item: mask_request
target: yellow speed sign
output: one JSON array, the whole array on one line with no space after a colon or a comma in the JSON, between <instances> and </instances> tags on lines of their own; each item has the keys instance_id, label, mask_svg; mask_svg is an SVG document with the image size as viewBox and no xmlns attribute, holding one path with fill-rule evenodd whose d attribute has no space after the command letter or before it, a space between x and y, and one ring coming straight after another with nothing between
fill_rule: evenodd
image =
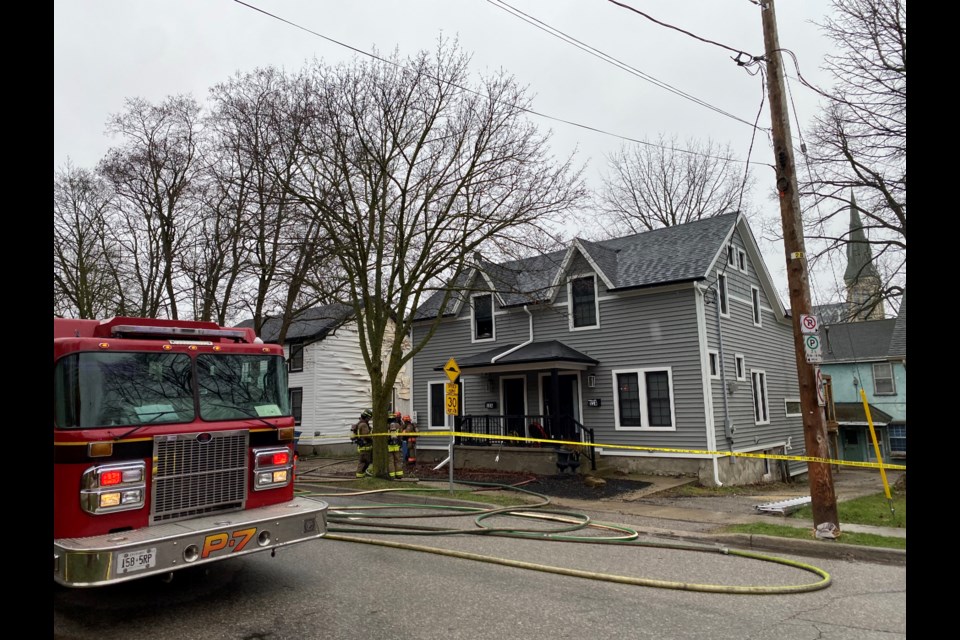
<instances>
[{"instance_id":1,"label":"yellow speed sign","mask_svg":"<svg viewBox=\"0 0 960 640\"><path fill-rule=\"evenodd\" d=\"M458 395L446 395L446 415L458 415Z\"/></svg>"}]
</instances>

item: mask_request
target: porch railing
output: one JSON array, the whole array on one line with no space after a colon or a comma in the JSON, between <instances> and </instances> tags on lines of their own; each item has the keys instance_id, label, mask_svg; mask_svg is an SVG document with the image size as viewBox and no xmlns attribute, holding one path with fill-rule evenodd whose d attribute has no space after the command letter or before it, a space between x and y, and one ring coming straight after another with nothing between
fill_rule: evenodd
<instances>
[{"instance_id":1,"label":"porch railing","mask_svg":"<svg viewBox=\"0 0 960 640\"><path fill-rule=\"evenodd\" d=\"M553 440L576 441L591 445L595 443L593 429L585 427L571 416L525 415L468 415L458 417L456 431L479 434L487 436L502 436L525 437L541 440ZM561 446L542 442L530 442L511 440L501 440L494 437L474 438L467 436L457 436L455 444L478 446L536 447ZM591 470L596 470L596 456L595 447L587 445L581 453L591 461Z\"/></svg>"}]
</instances>

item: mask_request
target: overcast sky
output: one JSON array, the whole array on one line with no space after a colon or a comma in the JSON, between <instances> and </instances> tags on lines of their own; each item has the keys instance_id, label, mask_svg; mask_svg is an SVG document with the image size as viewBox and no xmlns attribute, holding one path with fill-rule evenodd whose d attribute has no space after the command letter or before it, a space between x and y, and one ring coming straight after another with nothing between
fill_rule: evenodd
<instances>
[{"instance_id":1,"label":"overcast sky","mask_svg":"<svg viewBox=\"0 0 960 640\"><path fill-rule=\"evenodd\" d=\"M533 117L542 130L553 131L551 147L561 158L575 152L592 186L598 186L606 157L631 139L653 141L662 135L728 144L738 159L772 164L772 146L766 132L753 136L752 121L769 130L769 104L760 77L733 63L734 50L757 56L764 52L760 10L753 0L621 0L649 18L607 0L245 0L54 0L54 170L62 168L69 159L74 165L92 169L114 142L103 133L109 115L122 111L125 98L141 97L157 104L170 95L189 94L204 102L209 88L236 73L267 66L299 71L313 57L334 64L368 53L398 50L403 57L434 46L440 36L458 39L462 49L472 56L472 72L505 69L529 89L535 111L549 117ZM776 0L780 47L794 52L802 77L815 85L830 86L821 68L831 45L817 26L831 9L829 0ZM789 307L782 243L764 240L763 223L779 225L779 204L767 197L773 186L773 170L756 168L757 191L750 196L758 215L750 220L783 303ZM820 107L816 94L799 84L793 60L786 57L793 138L797 141ZM825 273L812 282L813 303L827 302L841 274Z\"/></svg>"}]
</instances>

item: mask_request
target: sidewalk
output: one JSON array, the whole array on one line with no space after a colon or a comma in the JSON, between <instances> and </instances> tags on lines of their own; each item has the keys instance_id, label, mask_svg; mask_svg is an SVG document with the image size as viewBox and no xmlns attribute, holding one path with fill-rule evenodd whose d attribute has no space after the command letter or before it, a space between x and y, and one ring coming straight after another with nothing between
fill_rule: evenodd
<instances>
[{"instance_id":1,"label":"sidewalk","mask_svg":"<svg viewBox=\"0 0 960 640\"><path fill-rule=\"evenodd\" d=\"M663 497L662 492L691 482L690 478L630 475L629 479L649 483L643 489L609 499L583 500L564 498L550 498L553 506L589 515L593 520L622 523L648 536L716 544L739 549L902 565L906 565L906 552L902 550L843 544L842 532L872 533L883 536L906 538L906 528L878 527L840 523L841 537L837 540L816 539L813 534L814 522L757 511L757 505L809 495L809 484L799 481L780 492L750 494L748 488L742 495L721 495L701 497ZM834 491L838 502L884 491L880 472L857 469L845 469L833 475ZM810 532L810 540L759 535L720 533L728 525L763 523L803 528ZM340 464L327 460L306 460L299 461L298 476L304 479L314 474L353 475L356 462L347 459ZM449 482L423 480L420 484L432 487L447 487ZM887 471L887 479L891 488L902 472Z\"/></svg>"}]
</instances>

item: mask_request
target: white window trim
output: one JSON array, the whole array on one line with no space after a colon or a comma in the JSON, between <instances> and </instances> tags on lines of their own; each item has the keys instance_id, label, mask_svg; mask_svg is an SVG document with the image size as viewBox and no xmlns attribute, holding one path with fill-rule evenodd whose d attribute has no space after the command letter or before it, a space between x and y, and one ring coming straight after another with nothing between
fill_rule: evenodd
<instances>
[{"instance_id":1,"label":"white window trim","mask_svg":"<svg viewBox=\"0 0 960 640\"><path fill-rule=\"evenodd\" d=\"M872 364L871 370L873 379L874 395L879 396L892 396L897 394L895 374L892 363L886 362L878 362ZM889 378L892 386L892 391L886 392L879 392L877 388L877 370L876 368L878 365L883 366L888 366L890 374Z\"/></svg>"},{"instance_id":2,"label":"white window trim","mask_svg":"<svg viewBox=\"0 0 960 640\"><path fill-rule=\"evenodd\" d=\"M739 271L745 274L749 273L748 272L746 252L742 249L737 248L737 264L736 266Z\"/></svg>"},{"instance_id":3,"label":"white window trim","mask_svg":"<svg viewBox=\"0 0 960 640\"><path fill-rule=\"evenodd\" d=\"M574 275L569 278L567 282L568 323L569 331L595 330L600 328L600 311L599 307L600 297L599 287L597 281L597 274L593 273L586 273L579 275ZM596 323L593 325L578 327L574 327L574 305L572 289L572 282L576 280L589 277L593 279L595 313Z\"/></svg>"},{"instance_id":4,"label":"white window trim","mask_svg":"<svg viewBox=\"0 0 960 640\"><path fill-rule=\"evenodd\" d=\"M717 277L718 298L717 303L720 307L720 316L726 318L730 318L730 300L727 276L724 272L718 270ZM726 312L723 308L723 300L726 300Z\"/></svg>"},{"instance_id":5,"label":"white window trim","mask_svg":"<svg viewBox=\"0 0 960 640\"><path fill-rule=\"evenodd\" d=\"M801 402L801 398L797 397L785 397L784 400L784 409L785 417L802 417L802 408L795 413L790 413L788 409L788 403L795 403L800 406Z\"/></svg>"},{"instance_id":6,"label":"white window trim","mask_svg":"<svg viewBox=\"0 0 960 640\"><path fill-rule=\"evenodd\" d=\"M721 379L721 368L722 364L720 360L719 351L712 349L708 349L708 368L709 378L715 380ZM711 362L716 363L716 372L715 374L709 369Z\"/></svg>"},{"instance_id":7,"label":"white window trim","mask_svg":"<svg viewBox=\"0 0 960 640\"><path fill-rule=\"evenodd\" d=\"M751 312L754 326L758 327L762 327L762 313L760 293L760 289L755 286L751 286Z\"/></svg>"},{"instance_id":8,"label":"white window trim","mask_svg":"<svg viewBox=\"0 0 960 640\"><path fill-rule=\"evenodd\" d=\"M445 388L446 381L436 380L427 382L427 430L442 430L447 428L447 418L444 405L444 423L440 425L434 425L429 422L433 418L432 403L432 388L435 384Z\"/></svg>"},{"instance_id":9,"label":"white window trim","mask_svg":"<svg viewBox=\"0 0 960 640\"><path fill-rule=\"evenodd\" d=\"M751 407L754 411L755 425L765 425L770 424L770 406L767 379L765 370L759 369L750 369L751 390L753 395L751 399L752 403ZM754 382L756 376L761 376L762 386L763 412L767 419L757 419L756 412L756 400L757 386Z\"/></svg>"},{"instance_id":10,"label":"white window trim","mask_svg":"<svg viewBox=\"0 0 960 640\"><path fill-rule=\"evenodd\" d=\"M615 429L619 431L676 431L676 423L677 419L675 406L674 387L672 376L672 367L649 367L647 368L619 369L611 371L612 376L613 398L615 417ZM666 372L668 377L669 397L672 424L668 426L650 426L649 421L646 392L646 374L651 372ZM638 374L639 397L640 408L641 426L620 426L618 382L618 374L633 373Z\"/></svg>"},{"instance_id":11,"label":"white window trim","mask_svg":"<svg viewBox=\"0 0 960 640\"><path fill-rule=\"evenodd\" d=\"M481 343L492 342L496 340L496 313L493 293L479 293L471 295L470 307L471 315L471 341L474 343ZM491 337L487 338L476 338L476 321L474 300L479 297L485 297L489 296L491 300L491 322L492 324Z\"/></svg>"},{"instance_id":12,"label":"white window trim","mask_svg":"<svg viewBox=\"0 0 960 640\"><path fill-rule=\"evenodd\" d=\"M737 381L747 381L746 373L745 358L744 354L736 353L734 354L735 364L735 376ZM738 362L743 364L740 366L738 366Z\"/></svg>"}]
</instances>

